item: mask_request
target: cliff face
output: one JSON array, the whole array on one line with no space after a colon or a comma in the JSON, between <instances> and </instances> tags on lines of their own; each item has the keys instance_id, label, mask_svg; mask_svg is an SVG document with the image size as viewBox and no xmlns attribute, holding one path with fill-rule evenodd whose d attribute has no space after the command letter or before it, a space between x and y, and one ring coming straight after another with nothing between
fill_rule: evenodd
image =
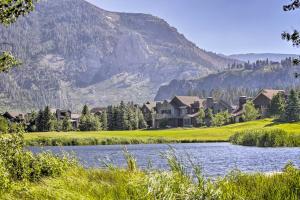
<instances>
[{"instance_id":1,"label":"cliff face","mask_svg":"<svg viewBox=\"0 0 300 200\"><path fill-rule=\"evenodd\" d=\"M113 104L122 100L127 101L134 101L140 103L144 101L153 99L159 87L173 79L188 79L200 77L224 68L231 60L200 49L162 19L150 15L140 14L117 13L105 11L82 0L49 0L38 3L36 10L26 18L22 18L8 28L0 27L0 42L8 42L13 44L9 46L0 46L4 50L11 50L24 62L21 67L1 76L0 83L0 106L2 110L11 108L20 110L40 108L46 105L54 107L77 109L85 103L91 106Z\"/></svg>"}]
</instances>

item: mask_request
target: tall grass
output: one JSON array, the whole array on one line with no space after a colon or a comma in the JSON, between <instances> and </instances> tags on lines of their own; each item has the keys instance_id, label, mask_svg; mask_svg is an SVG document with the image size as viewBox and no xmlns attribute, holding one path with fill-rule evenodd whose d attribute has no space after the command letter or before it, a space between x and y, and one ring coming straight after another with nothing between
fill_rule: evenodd
<instances>
[{"instance_id":1,"label":"tall grass","mask_svg":"<svg viewBox=\"0 0 300 200\"><path fill-rule=\"evenodd\" d=\"M37 182L46 177L58 177L69 168L76 165L75 161L67 157L59 157L52 154L48 152L41 153L36 155L30 152L24 150L24 139L22 133L16 133L18 134L0 135L0 195L6 192L13 187L16 182L29 183Z\"/></svg>"},{"instance_id":2,"label":"tall grass","mask_svg":"<svg viewBox=\"0 0 300 200\"><path fill-rule=\"evenodd\" d=\"M298 200L300 196L300 170L290 164L285 167L283 173L270 175L259 174L246 174L236 171L223 178L213 181L204 178L202 174L199 166L192 165L193 176L187 172L184 166L172 150L165 156L168 160L171 171L143 171L138 169L134 156L125 150L125 155L128 164L126 168L92 169L85 169L79 166L72 167L54 178L44 178L37 182L33 182L27 186L25 190L21 188L20 183L16 182L14 188L2 195L1 199L51 199L55 200L74 199L84 199L88 200L105 199L160 200L241 200L243 199L252 200Z\"/></svg>"},{"instance_id":3,"label":"tall grass","mask_svg":"<svg viewBox=\"0 0 300 200\"><path fill-rule=\"evenodd\" d=\"M251 130L246 130L237 132L233 135L230 138L230 142L234 144L246 146L270 147L299 147L300 145L300 135L292 134L285 131L281 129L249 129Z\"/></svg>"}]
</instances>

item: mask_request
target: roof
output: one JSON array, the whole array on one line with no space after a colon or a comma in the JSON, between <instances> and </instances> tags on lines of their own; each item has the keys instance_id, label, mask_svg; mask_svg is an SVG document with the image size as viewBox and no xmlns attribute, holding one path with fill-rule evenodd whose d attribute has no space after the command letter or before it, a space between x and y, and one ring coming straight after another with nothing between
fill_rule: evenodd
<instances>
[{"instance_id":1,"label":"roof","mask_svg":"<svg viewBox=\"0 0 300 200\"><path fill-rule=\"evenodd\" d=\"M146 107L150 110L150 111L156 107L156 102L147 102L143 105Z\"/></svg>"},{"instance_id":2,"label":"roof","mask_svg":"<svg viewBox=\"0 0 300 200\"><path fill-rule=\"evenodd\" d=\"M173 97L176 98L183 104L187 106L189 106L195 103L196 102L200 102L200 105L203 105L203 103L205 100L200 98L197 96L177 96Z\"/></svg>"},{"instance_id":3,"label":"roof","mask_svg":"<svg viewBox=\"0 0 300 200\"><path fill-rule=\"evenodd\" d=\"M92 108L90 112L92 113L96 113L105 111L105 108L99 107L94 107L96 108Z\"/></svg>"},{"instance_id":4,"label":"roof","mask_svg":"<svg viewBox=\"0 0 300 200\"><path fill-rule=\"evenodd\" d=\"M273 97L279 93L285 93L285 91L283 90L265 89L262 89L254 99L255 99L261 95L261 94L268 98L270 100L272 100Z\"/></svg>"},{"instance_id":5,"label":"roof","mask_svg":"<svg viewBox=\"0 0 300 200\"><path fill-rule=\"evenodd\" d=\"M14 112L6 112L2 115L8 115L14 118L21 116L23 117L25 114L24 113Z\"/></svg>"},{"instance_id":6,"label":"roof","mask_svg":"<svg viewBox=\"0 0 300 200\"><path fill-rule=\"evenodd\" d=\"M81 115L79 114L71 114L71 119L79 119Z\"/></svg>"}]
</instances>

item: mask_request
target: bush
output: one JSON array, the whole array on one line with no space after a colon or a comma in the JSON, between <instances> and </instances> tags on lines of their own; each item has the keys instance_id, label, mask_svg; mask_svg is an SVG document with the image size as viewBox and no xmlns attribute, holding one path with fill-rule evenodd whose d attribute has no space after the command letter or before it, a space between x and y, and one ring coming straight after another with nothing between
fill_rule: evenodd
<instances>
[{"instance_id":1,"label":"bush","mask_svg":"<svg viewBox=\"0 0 300 200\"><path fill-rule=\"evenodd\" d=\"M22 133L15 133L17 134L1 135L0 139L0 191L9 188L13 181L17 181L34 182L39 180L44 177L53 177L61 175L65 171L70 167L76 165L76 162L66 157L62 157L55 156L48 152L35 155L31 152L24 150L24 141Z\"/></svg>"},{"instance_id":2,"label":"bush","mask_svg":"<svg viewBox=\"0 0 300 200\"><path fill-rule=\"evenodd\" d=\"M236 144L246 146L270 147L295 147L300 146L300 136L297 135L289 134L285 131L281 129L251 129L253 130L248 130L237 132L232 136L230 137L230 141L232 144Z\"/></svg>"}]
</instances>

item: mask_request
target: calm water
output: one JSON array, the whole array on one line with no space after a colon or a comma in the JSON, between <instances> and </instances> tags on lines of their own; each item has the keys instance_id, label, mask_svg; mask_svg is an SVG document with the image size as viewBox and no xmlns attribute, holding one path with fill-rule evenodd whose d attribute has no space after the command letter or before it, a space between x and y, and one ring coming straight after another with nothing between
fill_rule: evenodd
<instances>
[{"instance_id":1,"label":"calm water","mask_svg":"<svg viewBox=\"0 0 300 200\"><path fill-rule=\"evenodd\" d=\"M300 148L263 148L249 147L235 146L228 143L201 143L197 144L174 144L170 145L175 149L177 155L185 161L188 154L193 163L202 165L204 176L222 176L234 169L238 169L245 172L266 172L281 171L284 166L288 161L292 161L298 166L300 166ZM87 167L104 167L103 161L112 163L118 166L125 166L126 164L123 154L123 150L124 146L116 145L110 146L83 146L61 147L46 147L42 148L36 147L30 147L30 150L36 153L42 151L49 150L55 153L60 154L62 151L75 153L75 154L83 165ZM127 145L127 150L136 157L139 167L144 168L149 168L149 165L156 169L168 169L167 162L163 156L169 151L170 147L164 144L152 144L148 145L142 144L140 145ZM187 166L189 162L185 162Z\"/></svg>"}]
</instances>

